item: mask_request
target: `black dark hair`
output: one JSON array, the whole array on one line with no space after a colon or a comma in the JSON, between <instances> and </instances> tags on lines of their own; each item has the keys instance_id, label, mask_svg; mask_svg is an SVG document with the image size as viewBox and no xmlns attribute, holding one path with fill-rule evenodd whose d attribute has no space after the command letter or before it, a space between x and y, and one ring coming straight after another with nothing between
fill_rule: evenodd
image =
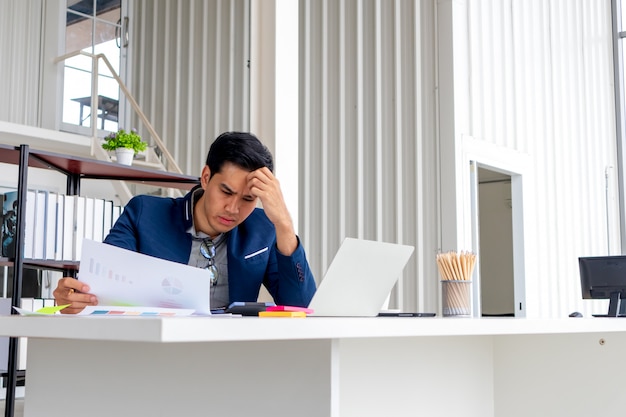
<instances>
[{"instance_id":1,"label":"black dark hair","mask_svg":"<svg viewBox=\"0 0 626 417\"><path fill-rule=\"evenodd\" d=\"M206 162L211 172L211 177L220 171L225 162L229 162L241 168L250 172L263 167L268 167L273 173L273 159L270 151L257 137L250 133L242 132L226 132L219 135L211 145L209 151Z\"/></svg>"}]
</instances>

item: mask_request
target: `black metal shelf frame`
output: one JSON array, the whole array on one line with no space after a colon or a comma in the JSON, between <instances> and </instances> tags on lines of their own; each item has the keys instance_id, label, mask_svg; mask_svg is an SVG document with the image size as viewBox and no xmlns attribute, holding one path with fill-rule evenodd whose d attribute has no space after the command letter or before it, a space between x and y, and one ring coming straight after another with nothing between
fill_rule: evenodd
<instances>
[{"instance_id":1,"label":"black metal shelf frame","mask_svg":"<svg viewBox=\"0 0 626 417\"><path fill-rule=\"evenodd\" d=\"M0 258L2 264L13 264L13 286L11 305L20 308L22 291L23 271L25 265L45 269L62 270L65 276L76 276L78 263L66 261L24 260L26 194L28 187L28 166L39 168L56 170L67 176L66 195L76 195L80 193L80 179L120 180L144 183L151 185L189 189L200 183L199 178L165 171L157 171L141 168L124 166L117 164L35 150L31 150L27 144L16 147L0 145L0 162L18 165L17 223L15 253L15 259ZM7 372L0 374L7 382L6 388L5 417L14 417L16 386L24 381L24 371L17 369L18 338L12 336L9 341ZM18 314L13 308L10 314Z\"/></svg>"}]
</instances>

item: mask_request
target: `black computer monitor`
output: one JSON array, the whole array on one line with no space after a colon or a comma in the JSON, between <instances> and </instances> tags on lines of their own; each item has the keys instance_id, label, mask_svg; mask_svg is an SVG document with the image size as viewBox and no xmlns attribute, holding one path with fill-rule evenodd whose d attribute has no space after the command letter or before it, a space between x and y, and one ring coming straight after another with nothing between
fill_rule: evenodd
<instances>
[{"instance_id":1,"label":"black computer monitor","mask_svg":"<svg viewBox=\"0 0 626 417\"><path fill-rule=\"evenodd\" d=\"M626 314L626 302L621 301L626 298L626 256L604 256L600 257L579 257L579 264L582 294L582 299L610 299L608 312L608 316L615 317Z\"/></svg>"}]
</instances>

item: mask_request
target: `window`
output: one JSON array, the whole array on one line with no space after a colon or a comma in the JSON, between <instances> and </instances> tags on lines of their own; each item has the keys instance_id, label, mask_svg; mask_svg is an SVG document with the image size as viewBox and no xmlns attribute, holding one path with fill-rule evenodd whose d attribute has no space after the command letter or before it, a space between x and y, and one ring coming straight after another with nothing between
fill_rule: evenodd
<instances>
[{"instance_id":1,"label":"window","mask_svg":"<svg viewBox=\"0 0 626 417\"><path fill-rule=\"evenodd\" d=\"M97 129L110 131L117 130L118 125L119 101L120 96L118 84L102 59L98 60L96 85L92 86L93 61L89 56L79 55L65 60L62 122L65 130L80 132L91 126L92 91L96 92L97 116ZM122 43L124 36L122 36L122 0L67 0L66 19L65 54L81 51L96 55L104 54L116 73L120 75Z\"/></svg>"}]
</instances>

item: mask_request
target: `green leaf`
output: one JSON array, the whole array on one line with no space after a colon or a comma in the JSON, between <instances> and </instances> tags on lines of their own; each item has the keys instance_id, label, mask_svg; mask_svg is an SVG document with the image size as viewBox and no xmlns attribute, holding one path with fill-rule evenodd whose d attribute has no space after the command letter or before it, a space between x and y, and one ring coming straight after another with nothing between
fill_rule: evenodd
<instances>
[{"instance_id":1,"label":"green leaf","mask_svg":"<svg viewBox=\"0 0 626 417\"><path fill-rule=\"evenodd\" d=\"M142 140L140 135L134 131L127 132L123 129L119 129L117 133L112 133L105 137L105 141L102 145L102 148L106 150L112 151L118 148L124 148L133 149L136 154L147 149L147 143Z\"/></svg>"}]
</instances>

